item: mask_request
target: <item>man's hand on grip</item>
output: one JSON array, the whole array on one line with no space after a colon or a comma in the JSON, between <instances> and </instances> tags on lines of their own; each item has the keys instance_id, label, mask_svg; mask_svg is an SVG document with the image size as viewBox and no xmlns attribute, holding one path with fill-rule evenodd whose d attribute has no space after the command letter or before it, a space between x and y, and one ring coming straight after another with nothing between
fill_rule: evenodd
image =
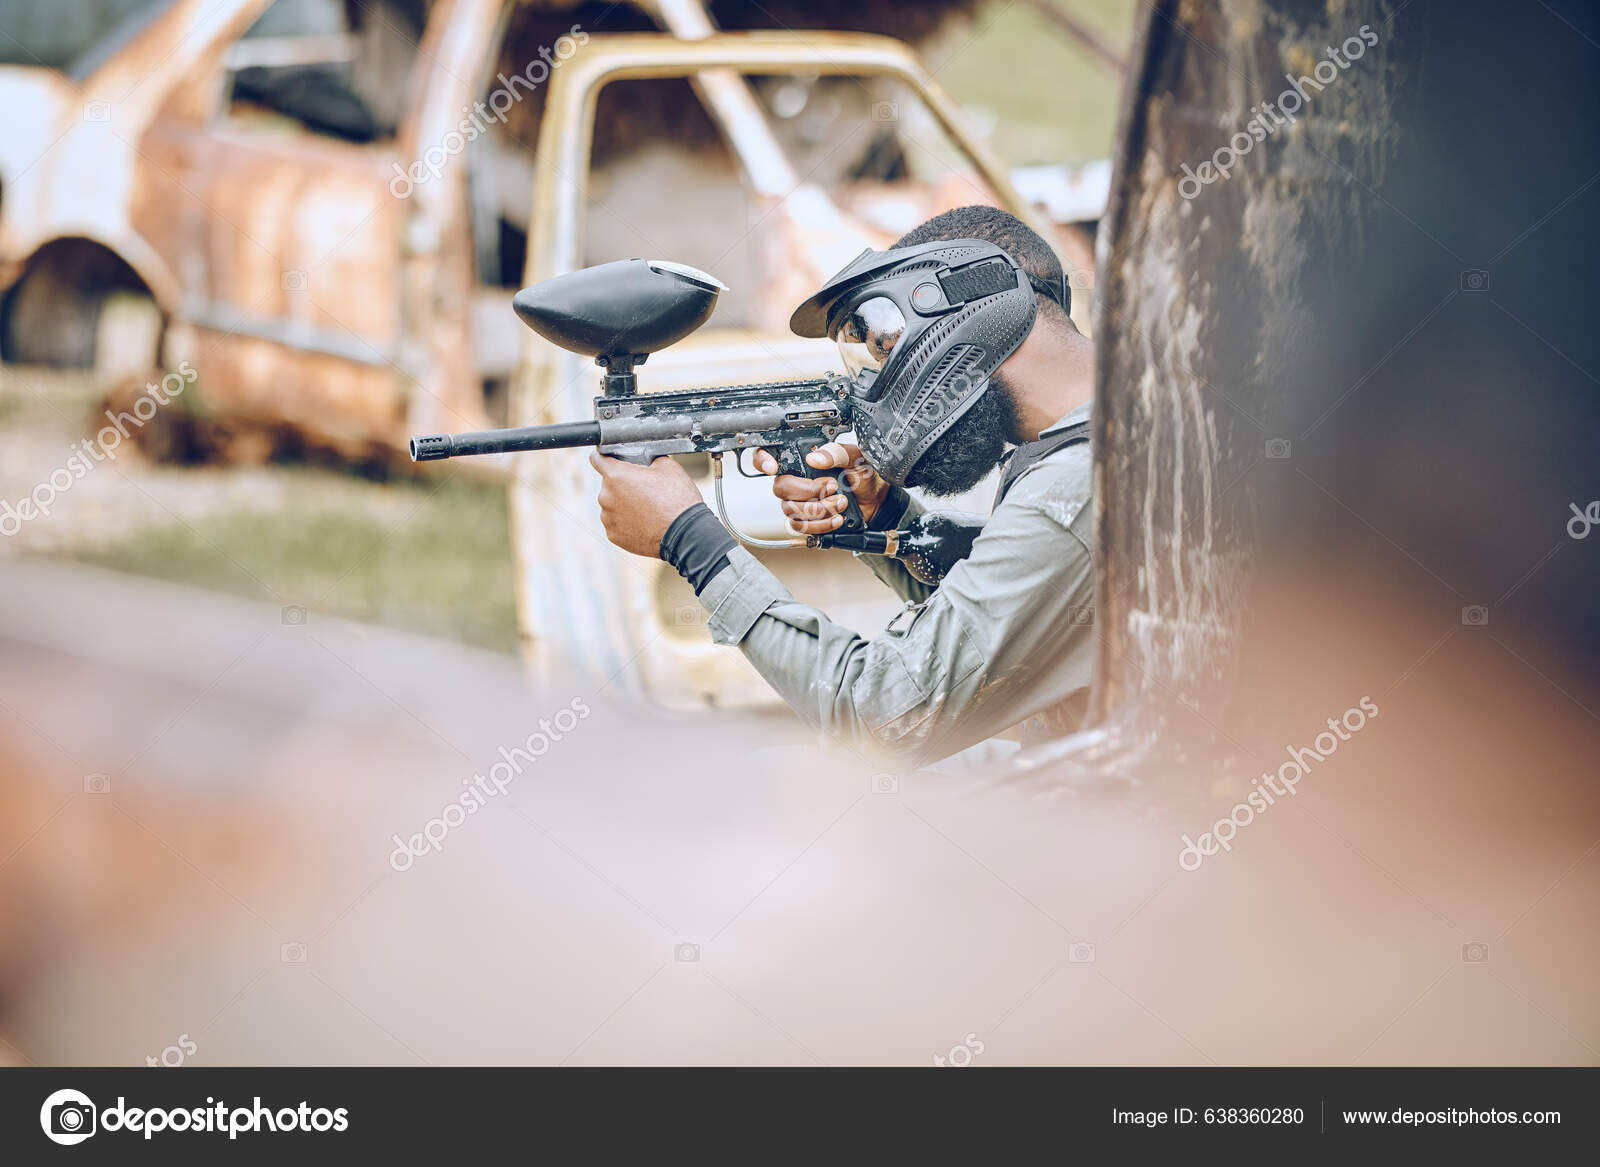
<instances>
[{"instance_id":1,"label":"man's hand on grip","mask_svg":"<svg viewBox=\"0 0 1600 1167\"><path fill-rule=\"evenodd\" d=\"M754 454L753 460L756 470L775 477L773 493L781 502L781 508L794 530L801 534L821 534L839 529L848 501L833 477L807 478L791 474L779 474L779 462L769 451L762 449ZM869 523L891 488L868 464L858 446L830 441L807 454L806 460L815 470L838 469L855 496L864 520Z\"/></svg>"}]
</instances>

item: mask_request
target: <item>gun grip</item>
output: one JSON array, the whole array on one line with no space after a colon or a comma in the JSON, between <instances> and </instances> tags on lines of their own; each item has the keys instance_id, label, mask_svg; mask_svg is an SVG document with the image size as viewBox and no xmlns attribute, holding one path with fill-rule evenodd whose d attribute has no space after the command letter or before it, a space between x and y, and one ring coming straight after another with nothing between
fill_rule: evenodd
<instances>
[{"instance_id":1,"label":"gun grip","mask_svg":"<svg viewBox=\"0 0 1600 1167\"><path fill-rule=\"evenodd\" d=\"M804 451L782 451L780 455L780 473L797 475L811 479L834 478L838 492L847 500L846 510L842 513L843 521L835 533L866 531L866 524L855 495L850 486L849 471L837 468L817 470L806 461Z\"/></svg>"}]
</instances>

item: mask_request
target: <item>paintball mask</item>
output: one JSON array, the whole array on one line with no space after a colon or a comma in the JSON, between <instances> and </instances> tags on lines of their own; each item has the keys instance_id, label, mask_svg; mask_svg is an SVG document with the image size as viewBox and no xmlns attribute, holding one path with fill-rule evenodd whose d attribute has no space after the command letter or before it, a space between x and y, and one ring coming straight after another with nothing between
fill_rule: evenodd
<instances>
[{"instance_id":1,"label":"paintball mask","mask_svg":"<svg viewBox=\"0 0 1600 1167\"><path fill-rule=\"evenodd\" d=\"M1029 275L1006 251L983 239L955 239L881 251L865 250L795 311L789 325L798 336L834 338L853 384L854 427L865 455L882 478L902 486L921 457L964 415L988 388L990 375L1023 343L1036 318L1035 290L1069 310L1071 297L1064 274L1057 284Z\"/></svg>"}]
</instances>

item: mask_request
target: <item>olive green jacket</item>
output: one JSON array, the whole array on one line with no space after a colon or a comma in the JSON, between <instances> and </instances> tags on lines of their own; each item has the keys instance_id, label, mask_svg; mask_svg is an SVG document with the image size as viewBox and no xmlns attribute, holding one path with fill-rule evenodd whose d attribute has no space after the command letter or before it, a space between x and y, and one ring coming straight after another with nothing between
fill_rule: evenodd
<instances>
[{"instance_id":1,"label":"olive green jacket","mask_svg":"<svg viewBox=\"0 0 1600 1167\"><path fill-rule=\"evenodd\" d=\"M1090 447L1080 442L1041 459L1017 478L975 541L970 556L957 564L936 589L918 582L897 561L862 555L862 560L908 604L883 632L869 639L833 622L822 611L795 600L778 579L742 546L729 553L730 565L708 582L700 597L714 642L738 646L760 673L804 719L843 744L888 746L914 763L931 762L1018 725L1057 735L1074 729L1080 719L1090 680L1094 645ZM1084 404L1041 434L1045 438L1085 418L1090 407ZM902 522L921 509L911 501Z\"/></svg>"}]
</instances>

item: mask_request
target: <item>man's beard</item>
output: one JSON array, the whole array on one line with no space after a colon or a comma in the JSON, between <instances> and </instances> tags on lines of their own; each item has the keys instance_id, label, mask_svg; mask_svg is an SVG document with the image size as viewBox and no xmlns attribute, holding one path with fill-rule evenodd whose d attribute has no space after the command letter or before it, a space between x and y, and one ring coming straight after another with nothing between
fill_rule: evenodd
<instances>
[{"instance_id":1,"label":"man's beard","mask_svg":"<svg viewBox=\"0 0 1600 1167\"><path fill-rule=\"evenodd\" d=\"M905 486L922 488L935 497L960 494L976 486L1001 462L1011 435L1021 428L1011 389L997 372L989 378L989 384L968 409L929 449L916 463L906 480Z\"/></svg>"}]
</instances>

